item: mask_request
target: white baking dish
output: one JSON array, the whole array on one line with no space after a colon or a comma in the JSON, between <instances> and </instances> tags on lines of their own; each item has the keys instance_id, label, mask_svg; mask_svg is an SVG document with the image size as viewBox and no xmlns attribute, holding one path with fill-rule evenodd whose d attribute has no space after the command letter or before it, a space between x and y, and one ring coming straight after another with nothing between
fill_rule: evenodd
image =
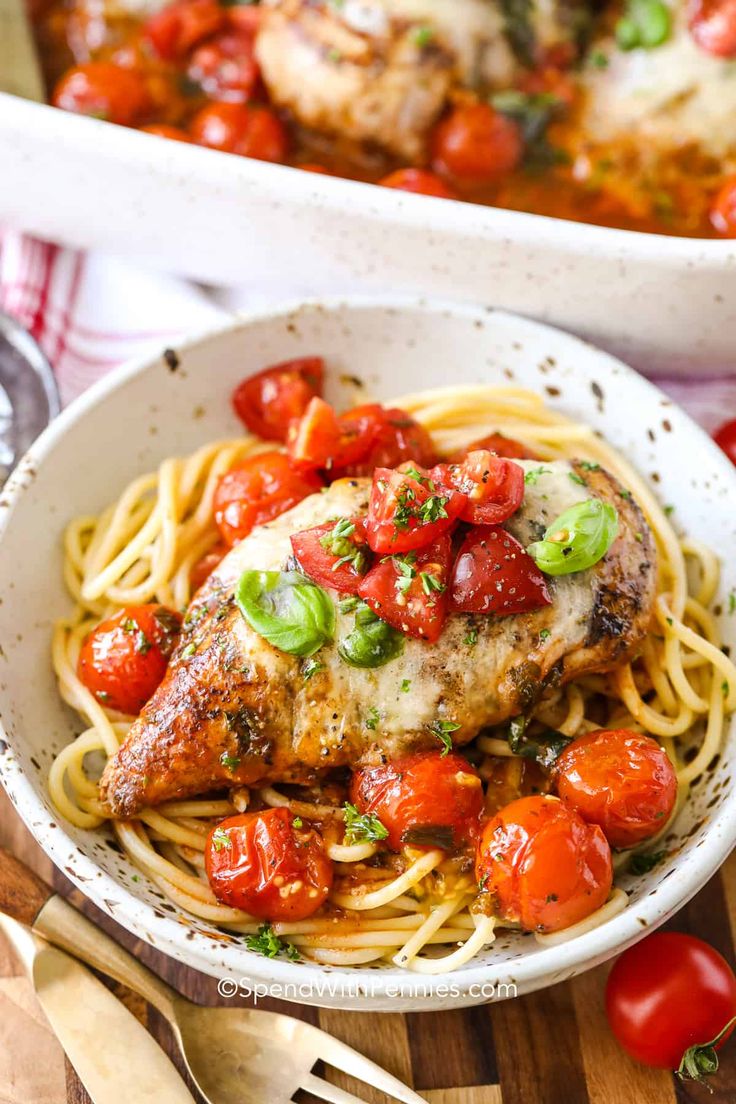
<instances>
[{"instance_id":1,"label":"white baking dish","mask_svg":"<svg viewBox=\"0 0 736 1104\"><path fill-rule=\"evenodd\" d=\"M664 237L598 227L450 201L427 198L241 158L161 139L0 94L0 219L58 242L126 254L147 264L218 284L236 284L257 272L261 289L278 292L411 291L500 306L560 325L590 339L646 371L703 374L733 370L736 327L736 242Z\"/></svg>"}]
</instances>

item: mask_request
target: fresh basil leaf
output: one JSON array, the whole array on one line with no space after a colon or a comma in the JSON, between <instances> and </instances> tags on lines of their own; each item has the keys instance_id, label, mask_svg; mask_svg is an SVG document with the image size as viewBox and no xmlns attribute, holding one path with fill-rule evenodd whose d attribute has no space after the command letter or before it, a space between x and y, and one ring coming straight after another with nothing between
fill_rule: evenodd
<instances>
[{"instance_id":1,"label":"fresh basil leaf","mask_svg":"<svg viewBox=\"0 0 736 1104\"><path fill-rule=\"evenodd\" d=\"M436 848L446 850L452 849L454 842L454 834L452 826L442 825L424 825L422 826L415 826L404 831L401 836L401 843L411 846Z\"/></svg>"},{"instance_id":2,"label":"fresh basil leaf","mask_svg":"<svg viewBox=\"0 0 736 1104\"><path fill-rule=\"evenodd\" d=\"M297 656L310 656L334 639L335 623L335 611L333 603L325 591L299 572L293 571L286 572L246 570L241 576L236 589L236 600L243 617L255 631L280 651Z\"/></svg>"},{"instance_id":3,"label":"fresh basil leaf","mask_svg":"<svg viewBox=\"0 0 736 1104\"><path fill-rule=\"evenodd\" d=\"M381 620L364 602L355 609L355 628L338 644L338 652L341 658L351 666L358 668L377 668L396 658L402 653L404 646L404 636Z\"/></svg>"},{"instance_id":4,"label":"fresh basil leaf","mask_svg":"<svg viewBox=\"0 0 736 1104\"><path fill-rule=\"evenodd\" d=\"M525 735L526 720L522 715L512 719L509 726L508 740L511 751L517 756L532 759L544 770L550 770L561 753L571 743L571 738L555 730L549 729L537 738L530 738Z\"/></svg>"},{"instance_id":5,"label":"fresh basil leaf","mask_svg":"<svg viewBox=\"0 0 736 1104\"><path fill-rule=\"evenodd\" d=\"M542 540L532 544L526 549L537 565L544 573L554 576L566 575L588 569L598 562L608 551L616 537L619 527L617 511L611 504L595 497L573 505L553 521L546 531Z\"/></svg>"}]
</instances>

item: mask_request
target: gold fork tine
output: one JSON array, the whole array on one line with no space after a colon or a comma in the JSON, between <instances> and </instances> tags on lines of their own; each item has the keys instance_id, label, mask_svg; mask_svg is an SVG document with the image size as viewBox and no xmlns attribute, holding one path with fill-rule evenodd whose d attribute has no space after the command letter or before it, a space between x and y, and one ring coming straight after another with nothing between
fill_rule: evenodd
<instances>
[{"instance_id":1,"label":"gold fork tine","mask_svg":"<svg viewBox=\"0 0 736 1104\"><path fill-rule=\"evenodd\" d=\"M320 1041L319 1052L320 1058L324 1061L345 1073L367 1083L404 1104L426 1104L425 1100L384 1069L360 1053L334 1037L325 1033Z\"/></svg>"},{"instance_id":2,"label":"gold fork tine","mask_svg":"<svg viewBox=\"0 0 736 1104\"><path fill-rule=\"evenodd\" d=\"M364 1100L313 1074L307 1073L302 1081L301 1088L309 1092L316 1097L331 1104L365 1104Z\"/></svg>"}]
</instances>

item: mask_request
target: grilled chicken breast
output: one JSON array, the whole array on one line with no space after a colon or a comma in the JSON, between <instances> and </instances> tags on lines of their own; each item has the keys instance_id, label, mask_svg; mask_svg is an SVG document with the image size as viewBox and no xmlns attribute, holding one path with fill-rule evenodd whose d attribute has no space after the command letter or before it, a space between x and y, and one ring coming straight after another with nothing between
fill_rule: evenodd
<instances>
[{"instance_id":1,"label":"grilled chicken breast","mask_svg":"<svg viewBox=\"0 0 736 1104\"><path fill-rule=\"evenodd\" d=\"M439 744L431 725L444 720L460 726L451 735L458 746L474 738L480 730L528 709L550 686L588 671L607 671L623 661L648 629L655 585L656 565L654 541L638 507L607 472L556 462L542 465L543 471L526 488L525 502L507 527L525 546L538 538L558 514L591 495L611 501L619 511L620 533L606 557L589 571L549 580L552 605L527 614L504 617L451 614L436 645L408 638L402 655L374 671L349 667L339 656L335 643L319 650L316 664L278 651L250 628L234 601L234 589L243 570L294 567L289 535L334 518L366 513L370 481L342 480L254 532L228 554L193 601L185 623L187 627L165 677L102 777L102 794L115 816L130 817L149 804L243 784L313 781L329 768L369 763ZM337 613L337 642L351 630L354 617Z\"/></svg>"},{"instance_id":2,"label":"grilled chicken breast","mask_svg":"<svg viewBox=\"0 0 736 1104\"><path fill-rule=\"evenodd\" d=\"M503 0L346 0L339 4L325 0L264 0L262 23L257 42L257 56L270 97L305 126L355 142L370 142L412 162L422 158L427 131L440 113L453 86L487 89L508 87L521 66L575 35L576 13L586 7L584 0L532 0L521 6Z\"/></svg>"}]
</instances>

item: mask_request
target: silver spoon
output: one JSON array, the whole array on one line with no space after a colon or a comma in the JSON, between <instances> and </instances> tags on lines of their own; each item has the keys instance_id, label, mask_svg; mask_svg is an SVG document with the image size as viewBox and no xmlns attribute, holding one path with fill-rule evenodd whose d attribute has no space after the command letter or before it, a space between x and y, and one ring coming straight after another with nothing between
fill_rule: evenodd
<instances>
[{"instance_id":1,"label":"silver spoon","mask_svg":"<svg viewBox=\"0 0 736 1104\"><path fill-rule=\"evenodd\" d=\"M50 364L34 338L12 317L0 312L0 487L30 445L60 409L59 394Z\"/></svg>"}]
</instances>

